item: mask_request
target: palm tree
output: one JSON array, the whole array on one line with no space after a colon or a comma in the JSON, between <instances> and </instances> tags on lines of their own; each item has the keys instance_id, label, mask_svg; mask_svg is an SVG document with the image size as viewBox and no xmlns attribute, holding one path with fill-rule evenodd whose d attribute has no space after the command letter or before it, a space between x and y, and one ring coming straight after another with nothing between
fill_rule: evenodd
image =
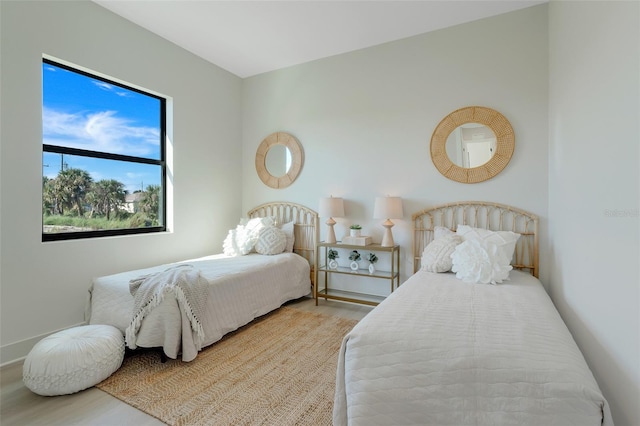
<instances>
[{"instance_id":1,"label":"palm tree","mask_svg":"<svg viewBox=\"0 0 640 426\"><path fill-rule=\"evenodd\" d=\"M125 197L126 193L124 184L114 179L104 179L95 183L91 186L91 190L87 195L87 200L92 204L92 214L94 210L99 214L104 214L109 221L112 210L113 211L117 211L125 202Z\"/></svg>"},{"instance_id":2,"label":"palm tree","mask_svg":"<svg viewBox=\"0 0 640 426\"><path fill-rule=\"evenodd\" d=\"M84 212L84 204L86 195L93 181L89 173L81 169L69 168L59 172L55 180L57 181L55 186L57 194L61 195L63 206L69 208L77 210L77 216L82 216Z\"/></svg>"},{"instance_id":3,"label":"palm tree","mask_svg":"<svg viewBox=\"0 0 640 426\"><path fill-rule=\"evenodd\" d=\"M148 185L145 192L143 197L140 201L140 207L141 211L145 213L152 221L157 221L159 216L160 202L160 185Z\"/></svg>"},{"instance_id":4,"label":"palm tree","mask_svg":"<svg viewBox=\"0 0 640 426\"><path fill-rule=\"evenodd\" d=\"M42 191L43 196L42 199L42 208L43 214L56 214L56 195L54 189L54 181L46 176L43 176L42 181Z\"/></svg>"},{"instance_id":5,"label":"palm tree","mask_svg":"<svg viewBox=\"0 0 640 426\"><path fill-rule=\"evenodd\" d=\"M64 215L64 213L67 208L71 208L70 198L71 198L70 192L70 188L66 187L63 180L57 177L51 181L51 186L52 196L54 200L54 207L57 214Z\"/></svg>"}]
</instances>

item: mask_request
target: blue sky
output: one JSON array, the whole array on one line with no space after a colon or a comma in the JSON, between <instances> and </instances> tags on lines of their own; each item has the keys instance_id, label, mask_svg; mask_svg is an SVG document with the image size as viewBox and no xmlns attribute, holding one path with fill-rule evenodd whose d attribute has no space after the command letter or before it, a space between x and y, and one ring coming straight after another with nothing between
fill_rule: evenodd
<instances>
[{"instance_id":1,"label":"blue sky","mask_svg":"<svg viewBox=\"0 0 640 426\"><path fill-rule=\"evenodd\" d=\"M156 159L160 159L160 100L111 84L43 62L43 144L47 144ZM43 175L54 179L60 170L61 160L67 167L85 169L95 181L103 179L115 179L123 183L129 192L160 183L160 167L156 166L65 155L43 153Z\"/></svg>"}]
</instances>

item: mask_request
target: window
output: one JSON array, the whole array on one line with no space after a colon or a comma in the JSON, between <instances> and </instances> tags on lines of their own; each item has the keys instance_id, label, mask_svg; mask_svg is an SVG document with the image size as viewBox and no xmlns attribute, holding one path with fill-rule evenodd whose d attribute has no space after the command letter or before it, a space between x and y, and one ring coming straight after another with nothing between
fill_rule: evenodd
<instances>
[{"instance_id":1,"label":"window","mask_svg":"<svg viewBox=\"0 0 640 426\"><path fill-rule=\"evenodd\" d=\"M47 241L154 232L166 230L166 171L165 166L166 102L164 98L43 58L42 69L43 93L42 116L43 131L42 180L42 240Z\"/></svg>"}]
</instances>

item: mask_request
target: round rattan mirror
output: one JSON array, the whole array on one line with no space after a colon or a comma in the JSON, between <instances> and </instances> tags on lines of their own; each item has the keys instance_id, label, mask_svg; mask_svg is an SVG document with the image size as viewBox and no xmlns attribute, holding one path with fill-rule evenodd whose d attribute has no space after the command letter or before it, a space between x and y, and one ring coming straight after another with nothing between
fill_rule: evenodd
<instances>
[{"instance_id":1,"label":"round rattan mirror","mask_svg":"<svg viewBox=\"0 0 640 426\"><path fill-rule=\"evenodd\" d=\"M500 113L492 109L479 106L471 106L456 110L448 115L438 124L431 138L430 151L432 161L441 174L454 181L465 183L476 183L488 180L500 173L506 166L512 157L515 145L515 137L513 129L508 120ZM462 129L466 125L475 126L486 126L496 136L492 142L482 141L491 149L487 160L475 167L464 167L461 163L455 164L447 153L447 141L453 132Z\"/></svg>"},{"instance_id":2,"label":"round rattan mirror","mask_svg":"<svg viewBox=\"0 0 640 426\"><path fill-rule=\"evenodd\" d=\"M301 144L290 134L283 132L276 132L266 137L259 146L256 153L255 164L258 175L264 184L272 188L278 189L287 187L293 183L300 173L304 160L304 156ZM279 162L283 166L273 166ZM274 164L274 157L278 159Z\"/></svg>"}]
</instances>

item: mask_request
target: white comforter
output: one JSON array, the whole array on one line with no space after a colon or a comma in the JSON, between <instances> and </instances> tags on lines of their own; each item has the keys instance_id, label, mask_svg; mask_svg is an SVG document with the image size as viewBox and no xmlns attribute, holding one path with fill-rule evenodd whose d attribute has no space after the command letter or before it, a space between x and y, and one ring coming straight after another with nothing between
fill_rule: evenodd
<instances>
[{"instance_id":1,"label":"white comforter","mask_svg":"<svg viewBox=\"0 0 640 426\"><path fill-rule=\"evenodd\" d=\"M307 295L310 291L310 268L307 260L293 252L270 256L254 254L237 257L215 255L179 263L193 265L209 282L208 305L200 321L205 333L203 348L219 340L226 334L279 307L285 302ZM142 275L164 271L175 263L95 278L90 291L90 302L89 323L114 325L124 333L132 320L134 301L129 289L129 281ZM181 346L182 335L191 335L189 320L181 313L175 298L167 298L145 318L139 330L136 345L142 347L163 347L166 355L174 360L182 351L182 360L191 361L197 354L192 345Z\"/></svg>"},{"instance_id":2,"label":"white comforter","mask_svg":"<svg viewBox=\"0 0 640 426\"><path fill-rule=\"evenodd\" d=\"M371 312L345 337L339 354L334 411L334 425L550 425L613 425L609 407L574 340L539 281L527 273L511 271L510 280L498 285L468 284L456 279L455 275L418 272Z\"/></svg>"}]
</instances>

